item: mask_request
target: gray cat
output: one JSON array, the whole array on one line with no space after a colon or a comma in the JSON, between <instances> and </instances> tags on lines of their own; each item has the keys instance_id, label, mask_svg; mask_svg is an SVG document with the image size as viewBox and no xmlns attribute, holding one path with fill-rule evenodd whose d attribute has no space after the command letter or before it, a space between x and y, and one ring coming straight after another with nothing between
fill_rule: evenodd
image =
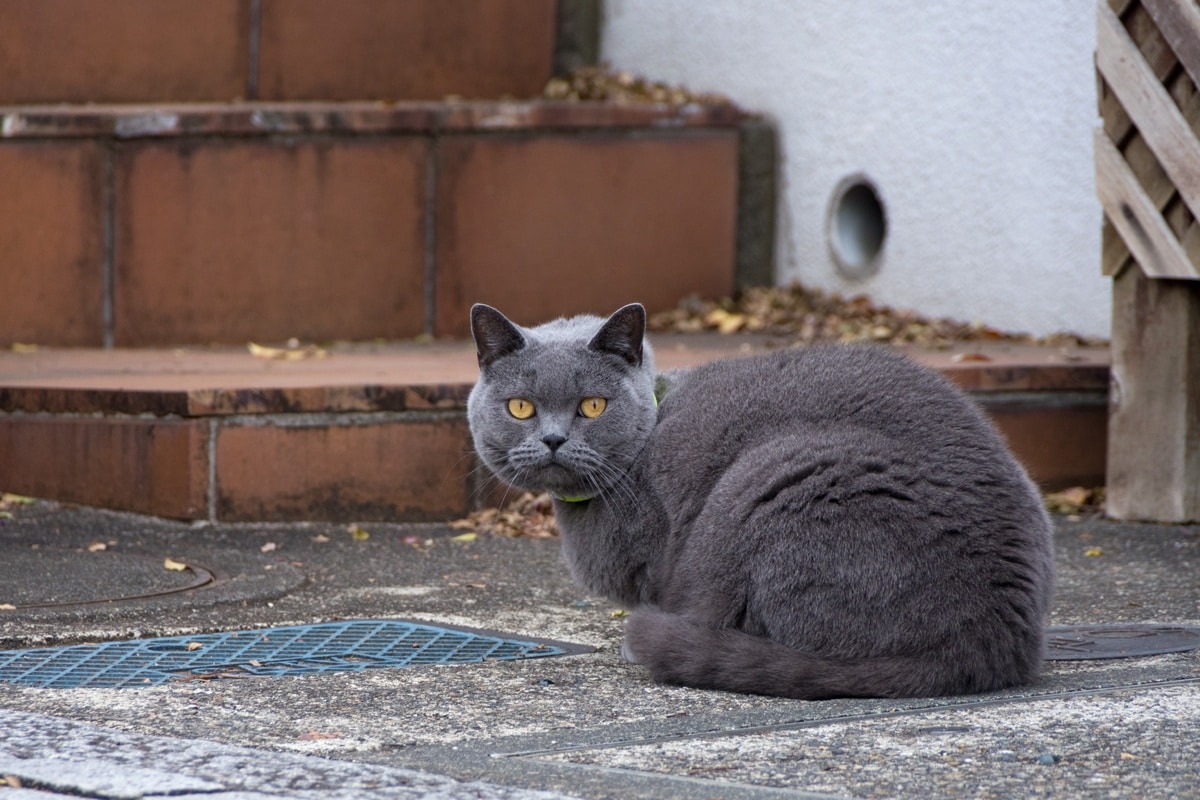
<instances>
[{"instance_id":1,"label":"gray cat","mask_svg":"<svg viewBox=\"0 0 1200 800\"><path fill-rule=\"evenodd\" d=\"M935 373L883 349L856 345L800 348L717 362L669 376L655 376L643 307L625 305L606 320L586 315L523 329L489 306L474 305L470 317L482 376L467 401L476 452L500 479L515 486L552 493L566 561L580 585L632 608L623 651L659 681L698 687L808 699L854 696L903 697L979 692L1026 683L1038 676L1053 577L1050 523L1034 486L974 404Z\"/></svg>"}]
</instances>

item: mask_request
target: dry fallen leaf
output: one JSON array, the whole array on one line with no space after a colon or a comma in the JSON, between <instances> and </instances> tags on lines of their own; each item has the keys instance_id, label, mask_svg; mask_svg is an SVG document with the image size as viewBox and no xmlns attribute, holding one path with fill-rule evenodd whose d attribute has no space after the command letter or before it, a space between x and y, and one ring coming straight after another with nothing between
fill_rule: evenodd
<instances>
[{"instance_id":1,"label":"dry fallen leaf","mask_svg":"<svg viewBox=\"0 0 1200 800\"><path fill-rule=\"evenodd\" d=\"M623 618L627 616L628 612L624 609L620 609L610 613L610 618Z\"/></svg>"},{"instance_id":2,"label":"dry fallen leaf","mask_svg":"<svg viewBox=\"0 0 1200 800\"><path fill-rule=\"evenodd\" d=\"M188 651L194 651L202 648L203 644L199 642L189 642L185 648Z\"/></svg>"},{"instance_id":3,"label":"dry fallen leaf","mask_svg":"<svg viewBox=\"0 0 1200 800\"><path fill-rule=\"evenodd\" d=\"M972 362L987 362L992 360L991 357L985 354L976 352L964 352L956 354L951 357L951 361L955 363Z\"/></svg>"},{"instance_id":4,"label":"dry fallen leaf","mask_svg":"<svg viewBox=\"0 0 1200 800\"><path fill-rule=\"evenodd\" d=\"M187 564L182 562L176 561L170 558L166 558L163 565L165 569L172 571L185 571L189 568Z\"/></svg>"},{"instance_id":5,"label":"dry fallen leaf","mask_svg":"<svg viewBox=\"0 0 1200 800\"><path fill-rule=\"evenodd\" d=\"M708 325L715 328L722 334L731 334L739 331L746 326L747 318L744 314L733 313L721 308L716 308L707 314L704 321Z\"/></svg>"},{"instance_id":6,"label":"dry fallen leaf","mask_svg":"<svg viewBox=\"0 0 1200 800\"><path fill-rule=\"evenodd\" d=\"M307 732L299 735L297 739L304 741L312 741L344 738L343 734L332 732L323 732L311 730Z\"/></svg>"},{"instance_id":7,"label":"dry fallen leaf","mask_svg":"<svg viewBox=\"0 0 1200 800\"><path fill-rule=\"evenodd\" d=\"M451 537L451 541L466 542L473 542L477 537L477 533L473 532L469 532Z\"/></svg>"},{"instance_id":8,"label":"dry fallen leaf","mask_svg":"<svg viewBox=\"0 0 1200 800\"><path fill-rule=\"evenodd\" d=\"M1104 550L1098 547L1088 548L1084 553L1085 557L1098 557L1104 555Z\"/></svg>"},{"instance_id":9,"label":"dry fallen leaf","mask_svg":"<svg viewBox=\"0 0 1200 800\"><path fill-rule=\"evenodd\" d=\"M6 603L0 603L0 610L15 610L16 606L12 604Z\"/></svg>"},{"instance_id":10,"label":"dry fallen leaf","mask_svg":"<svg viewBox=\"0 0 1200 800\"><path fill-rule=\"evenodd\" d=\"M783 287L754 287L743 290L734 296L719 298L686 297L674 308L652 315L648 323L650 330L677 333L693 333L708 330L730 333L754 331L785 337L803 343L840 341L844 342L867 341L945 347L961 342L995 341L1034 342L1059 346L1088 346L1102 344L1101 340L1064 333L1039 338L1017 333L1004 333L981 324L923 317L914 311L878 305L863 295L848 298L797 285Z\"/></svg>"},{"instance_id":11,"label":"dry fallen leaf","mask_svg":"<svg viewBox=\"0 0 1200 800\"><path fill-rule=\"evenodd\" d=\"M471 531L484 535L497 535L510 537L553 538L559 534L554 520L551 499L547 493L537 494L526 492L502 508L487 508L472 513L466 518L448 523L452 529Z\"/></svg>"},{"instance_id":12,"label":"dry fallen leaf","mask_svg":"<svg viewBox=\"0 0 1200 800\"><path fill-rule=\"evenodd\" d=\"M87 544L87 552L99 552L107 550L108 545L104 542L99 541L95 541Z\"/></svg>"},{"instance_id":13,"label":"dry fallen leaf","mask_svg":"<svg viewBox=\"0 0 1200 800\"><path fill-rule=\"evenodd\" d=\"M370 537L370 533L363 528L357 525L349 525L347 529L351 537L355 541L367 541Z\"/></svg>"},{"instance_id":14,"label":"dry fallen leaf","mask_svg":"<svg viewBox=\"0 0 1200 800\"><path fill-rule=\"evenodd\" d=\"M317 535L312 537L311 540L316 543L327 543L332 540L329 537L322 534Z\"/></svg>"},{"instance_id":15,"label":"dry fallen leaf","mask_svg":"<svg viewBox=\"0 0 1200 800\"><path fill-rule=\"evenodd\" d=\"M272 552L276 550L278 546L275 542L266 542L260 548L261 553L267 553Z\"/></svg>"},{"instance_id":16,"label":"dry fallen leaf","mask_svg":"<svg viewBox=\"0 0 1200 800\"><path fill-rule=\"evenodd\" d=\"M255 357L273 360L298 361L308 359L320 359L328 356L328 351L315 345L301 346L297 343L289 342L289 347L276 347L260 345L250 341L247 346L250 353Z\"/></svg>"},{"instance_id":17,"label":"dry fallen leaf","mask_svg":"<svg viewBox=\"0 0 1200 800\"><path fill-rule=\"evenodd\" d=\"M1091 496L1092 491L1081 487L1073 487L1058 493L1059 497L1064 500L1081 506L1087 503Z\"/></svg>"},{"instance_id":18,"label":"dry fallen leaf","mask_svg":"<svg viewBox=\"0 0 1200 800\"><path fill-rule=\"evenodd\" d=\"M1083 512L1102 512L1104 505L1104 491L1102 487L1096 488L1072 487L1061 491L1046 494L1044 498L1047 510L1053 513L1066 514L1077 514Z\"/></svg>"},{"instance_id":19,"label":"dry fallen leaf","mask_svg":"<svg viewBox=\"0 0 1200 800\"><path fill-rule=\"evenodd\" d=\"M407 536L402 540L404 544L414 548L420 550L433 546L433 539L425 538L418 536Z\"/></svg>"},{"instance_id":20,"label":"dry fallen leaf","mask_svg":"<svg viewBox=\"0 0 1200 800\"><path fill-rule=\"evenodd\" d=\"M29 505L36 501L32 498L9 493L0 493L0 519L14 519L14 515L7 509L20 505Z\"/></svg>"},{"instance_id":21,"label":"dry fallen leaf","mask_svg":"<svg viewBox=\"0 0 1200 800\"><path fill-rule=\"evenodd\" d=\"M619 105L648 104L679 106L691 104L710 106L733 106L732 102L724 96L709 92L696 92L682 86L675 86L641 77L627 71L615 71L603 66L582 66L564 75L552 77L543 88L543 98L560 102L606 101Z\"/></svg>"}]
</instances>

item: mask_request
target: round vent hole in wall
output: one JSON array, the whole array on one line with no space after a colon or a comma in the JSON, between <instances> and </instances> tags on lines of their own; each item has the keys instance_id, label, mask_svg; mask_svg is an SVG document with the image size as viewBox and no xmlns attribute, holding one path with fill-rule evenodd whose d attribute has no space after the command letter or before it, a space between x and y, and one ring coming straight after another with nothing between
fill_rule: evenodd
<instances>
[{"instance_id":1,"label":"round vent hole in wall","mask_svg":"<svg viewBox=\"0 0 1200 800\"><path fill-rule=\"evenodd\" d=\"M879 257L884 245L887 229L885 209L874 183L864 175L856 174L843 179L835 190L829 207L828 234L835 265L841 275L851 280L863 280L875 274L879 268Z\"/></svg>"}]
</instances>

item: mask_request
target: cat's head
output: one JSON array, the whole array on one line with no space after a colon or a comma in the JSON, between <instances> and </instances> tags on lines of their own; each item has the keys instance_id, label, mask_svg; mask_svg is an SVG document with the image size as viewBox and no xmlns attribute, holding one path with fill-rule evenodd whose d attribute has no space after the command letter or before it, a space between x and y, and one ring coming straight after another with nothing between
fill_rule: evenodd
<instances>
[{"instance_id":1,"label":"cat's head","mask_svg":"<svg viewBox=\"0 0 1200 800\"><path fill-rule=\"evenodd\" d=\"M504 482L526 489L548 492L565 499L591 498L616 487L647 441L657 419L652 353L644 338L646 318L644 307L634 303L618 310L606 320L591 315L560 319L530 328L517 326L495 309L478 303L471 310L471 326L478 353L480 376L468 399L468 417L476 451L488 467Z\"/></svg>"}]
</instances>

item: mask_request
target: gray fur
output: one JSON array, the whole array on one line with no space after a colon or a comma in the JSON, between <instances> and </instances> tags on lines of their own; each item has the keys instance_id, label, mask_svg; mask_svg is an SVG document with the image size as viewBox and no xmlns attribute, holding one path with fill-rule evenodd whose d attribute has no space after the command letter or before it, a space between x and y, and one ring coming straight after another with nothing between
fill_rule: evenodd
<instances>
[{"instance_id":1,"label":"gray fur","mask_svg":"<svg viewBox=\"0 0 1200 800\"><path fill-rule=\"evenodd\" d=\"M644 310L634 304L604 319L584 316L521 329L485 305L471 310L482 374L467 403L476 451L501 480L517 486L590 501L554 501L566 562L579 584L632 608L624 650L661 682L808 699L844 696L925 696L990 690L1030 682L1038 675L1053 577L1050 524L1034 487L975 404L938 375L884 349L858 346L800 348L708 364L659 382L658 408L651 351L643 340ZM537 415L517 421L505 409L510 397L527 397L537 405ZM587 420L577 409L591 395L609 400L603 415Z\"/></svg>"}]
</instances>

